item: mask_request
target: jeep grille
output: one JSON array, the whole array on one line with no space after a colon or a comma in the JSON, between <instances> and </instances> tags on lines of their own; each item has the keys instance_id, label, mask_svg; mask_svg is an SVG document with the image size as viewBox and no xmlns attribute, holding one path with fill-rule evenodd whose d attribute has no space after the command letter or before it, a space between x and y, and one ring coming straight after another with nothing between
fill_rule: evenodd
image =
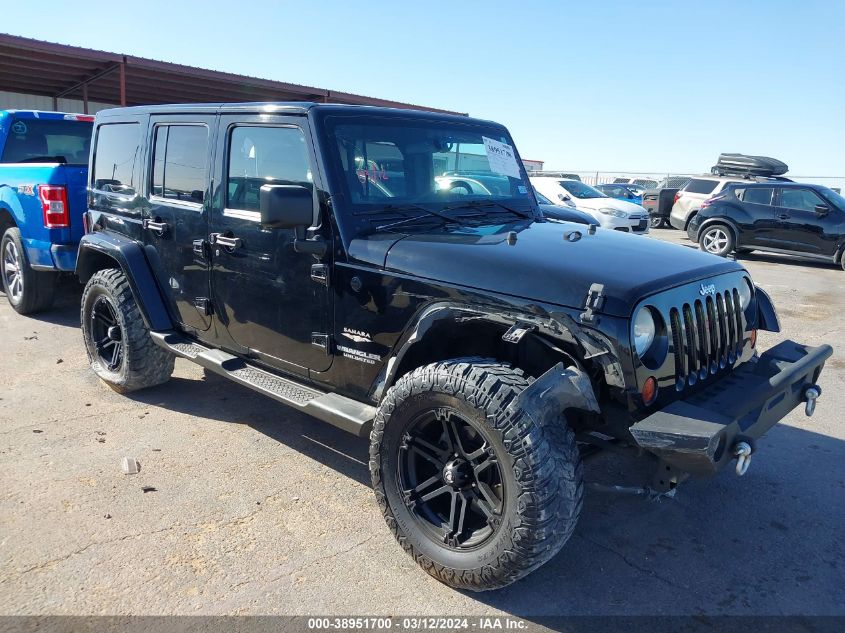
<instances>
[{"instance_id":1,"label":"jeep grille","mask_svg":"<svg viewBox=\"0 0 845 633\"><path fill-rule=\"evenodd\" d=\"M672 307L669 312L669 327L675 363L676 387L678 391L693 385L699 380L703 380L736 361L743 349L745 327L743 311L740 304L738 290L733 288L704 297L678 307Z\"/></svg>"}]
</instances>

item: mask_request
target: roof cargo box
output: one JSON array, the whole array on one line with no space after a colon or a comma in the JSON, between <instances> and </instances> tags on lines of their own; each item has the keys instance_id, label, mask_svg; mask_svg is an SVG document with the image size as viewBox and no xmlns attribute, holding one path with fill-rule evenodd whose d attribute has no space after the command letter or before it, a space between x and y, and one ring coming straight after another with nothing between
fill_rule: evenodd
<instances>
[{"instance_id":1,"label":"roof cargo box","mask_svg":"<svg viewBox=\"0 0 845 633\"><path fill-rule=\"evenodd\" d=\"M723 175L740 175L769 177L782 175L788 171L788 166L783 162L773 158L762 156L747 155L736 153L722 153L719 157L717 163L711 170L712 174Z\"/></svg>"}]
</instances>

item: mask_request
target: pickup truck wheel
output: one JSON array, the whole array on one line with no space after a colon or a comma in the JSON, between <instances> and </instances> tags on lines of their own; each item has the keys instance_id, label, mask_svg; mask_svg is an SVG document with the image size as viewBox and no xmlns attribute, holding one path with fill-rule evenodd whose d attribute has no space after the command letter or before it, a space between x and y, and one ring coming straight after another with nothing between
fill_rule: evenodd
<instances>
[{"instance_id":1,"label":"pickup truck wheel","mask_svg":"<svg viewBox=\"0 0 845 633\"><path fill-rule=\"evenodd\" d=\"M95 373L114 390L123 393L157 385L168 381L174 369L175 357L154 343L140 313L130 287L123 272L117 269L106 269L95 273L88 282L83 293L81 305L81 322L85 346L91 366Z\"/></svg>"},{"instance_id":2,"label":"pickup truck wheel","mask_svg":"<svg viewBox=\"0 0 845 633\"><path fill-rule=\"evenodd\" d=\"M56 273L32 270L21 237L20 231L16 226L6 229L0 242L0 260L3 289L13 309L23 315L42 311L52 306L55 294Z\"/></svg>"},{"instance_id":3,"label":"pickup truck wheel","mask_svg":"<svg viewBox=\"0 0 845 633\"><path fill-rule=\"evenodd\" d=\"M699 244L702 250L715 255L726 256L734 250L734 240L732 232L727 226L720 224L715 224L709 226L700 233L699 240Z\"/></svg>"},{"instance_id":4,"label":"pickup truck wheel","mask_svg":"<svg viewBox=\"0 0 845 633\"><path fill-rule=\"evenodd\" d=\"M521 371L495 361L478 358L461 358L424 366L400 378L383 399L372 427L369 465L376 498L387 523L400 545L432 576L452 587L480 591L503 587L523 577L553 557L571 536L582 507L583 489L582 466L573 433L562 417L551 424L541 424L512 403L530 382Z\"/></svg>"}]
</instances>

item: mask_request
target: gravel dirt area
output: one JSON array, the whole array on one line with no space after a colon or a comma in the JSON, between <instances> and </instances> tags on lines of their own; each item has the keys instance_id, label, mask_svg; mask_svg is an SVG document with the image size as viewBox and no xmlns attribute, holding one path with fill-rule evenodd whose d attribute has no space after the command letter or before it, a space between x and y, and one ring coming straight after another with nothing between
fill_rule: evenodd
<instances>
[{"instance_id":1,"label":"gravel dirt area","mask_svg":"<svg viewBox=\"0 0 845 633\"><path fill-rule=\"evenodd\" d=\"M0 614L422 614L443 615L506 614L527 618L555 614L683 615L845 615L845 427L845 273L838 267L773 256L751 255L741 258L759 285L770 292L784 324L782 334L760 334L761 349L786 336L810 344L829 342L837 348L822 376L823 395L813 419L796 410L762 440L745 478L728 471L713 479L685 483L674 498L660 501L589 491L576 534L556 558L521 582L495 593L473 594L453 590L429 578L395 543L378 511L369 486L367 443L220 378L204 376L201 368L177 359L175 376L167 385L123 397L99 382L88 368L78 327L80 290L71 279L53 311L30 319L16 315L3 298L0 307ZM640 465L624 457L602 455L587 463L587 479L609 483L637 483ZM120 464L125 455L140 460L140 474L124 476ZM663 229L644 239L664 239L689 244L680 232Z\"/></svg>"}]
</instances>

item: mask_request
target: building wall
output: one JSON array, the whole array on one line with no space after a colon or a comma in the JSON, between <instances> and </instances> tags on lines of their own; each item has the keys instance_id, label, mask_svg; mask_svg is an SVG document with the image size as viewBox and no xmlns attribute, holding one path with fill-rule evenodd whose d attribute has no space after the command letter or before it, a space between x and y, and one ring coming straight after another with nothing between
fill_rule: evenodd
<instances>
[{"instance_id":1,"label":"building wall","mask_svg":"<svg viewBox=\"0 0 845 633\"><path fill-rule=\"evenodd\" d=\"M53 101L52 97L47 96L0 91L0 110L12 109L44 110L53 111ZM57 111L83 113L83 101L79 99L73 99L59 98ZM102 109L117 107L117 104L111 104L89 101L88 113L93 114Z\"/></svg>"}]
</instances>

